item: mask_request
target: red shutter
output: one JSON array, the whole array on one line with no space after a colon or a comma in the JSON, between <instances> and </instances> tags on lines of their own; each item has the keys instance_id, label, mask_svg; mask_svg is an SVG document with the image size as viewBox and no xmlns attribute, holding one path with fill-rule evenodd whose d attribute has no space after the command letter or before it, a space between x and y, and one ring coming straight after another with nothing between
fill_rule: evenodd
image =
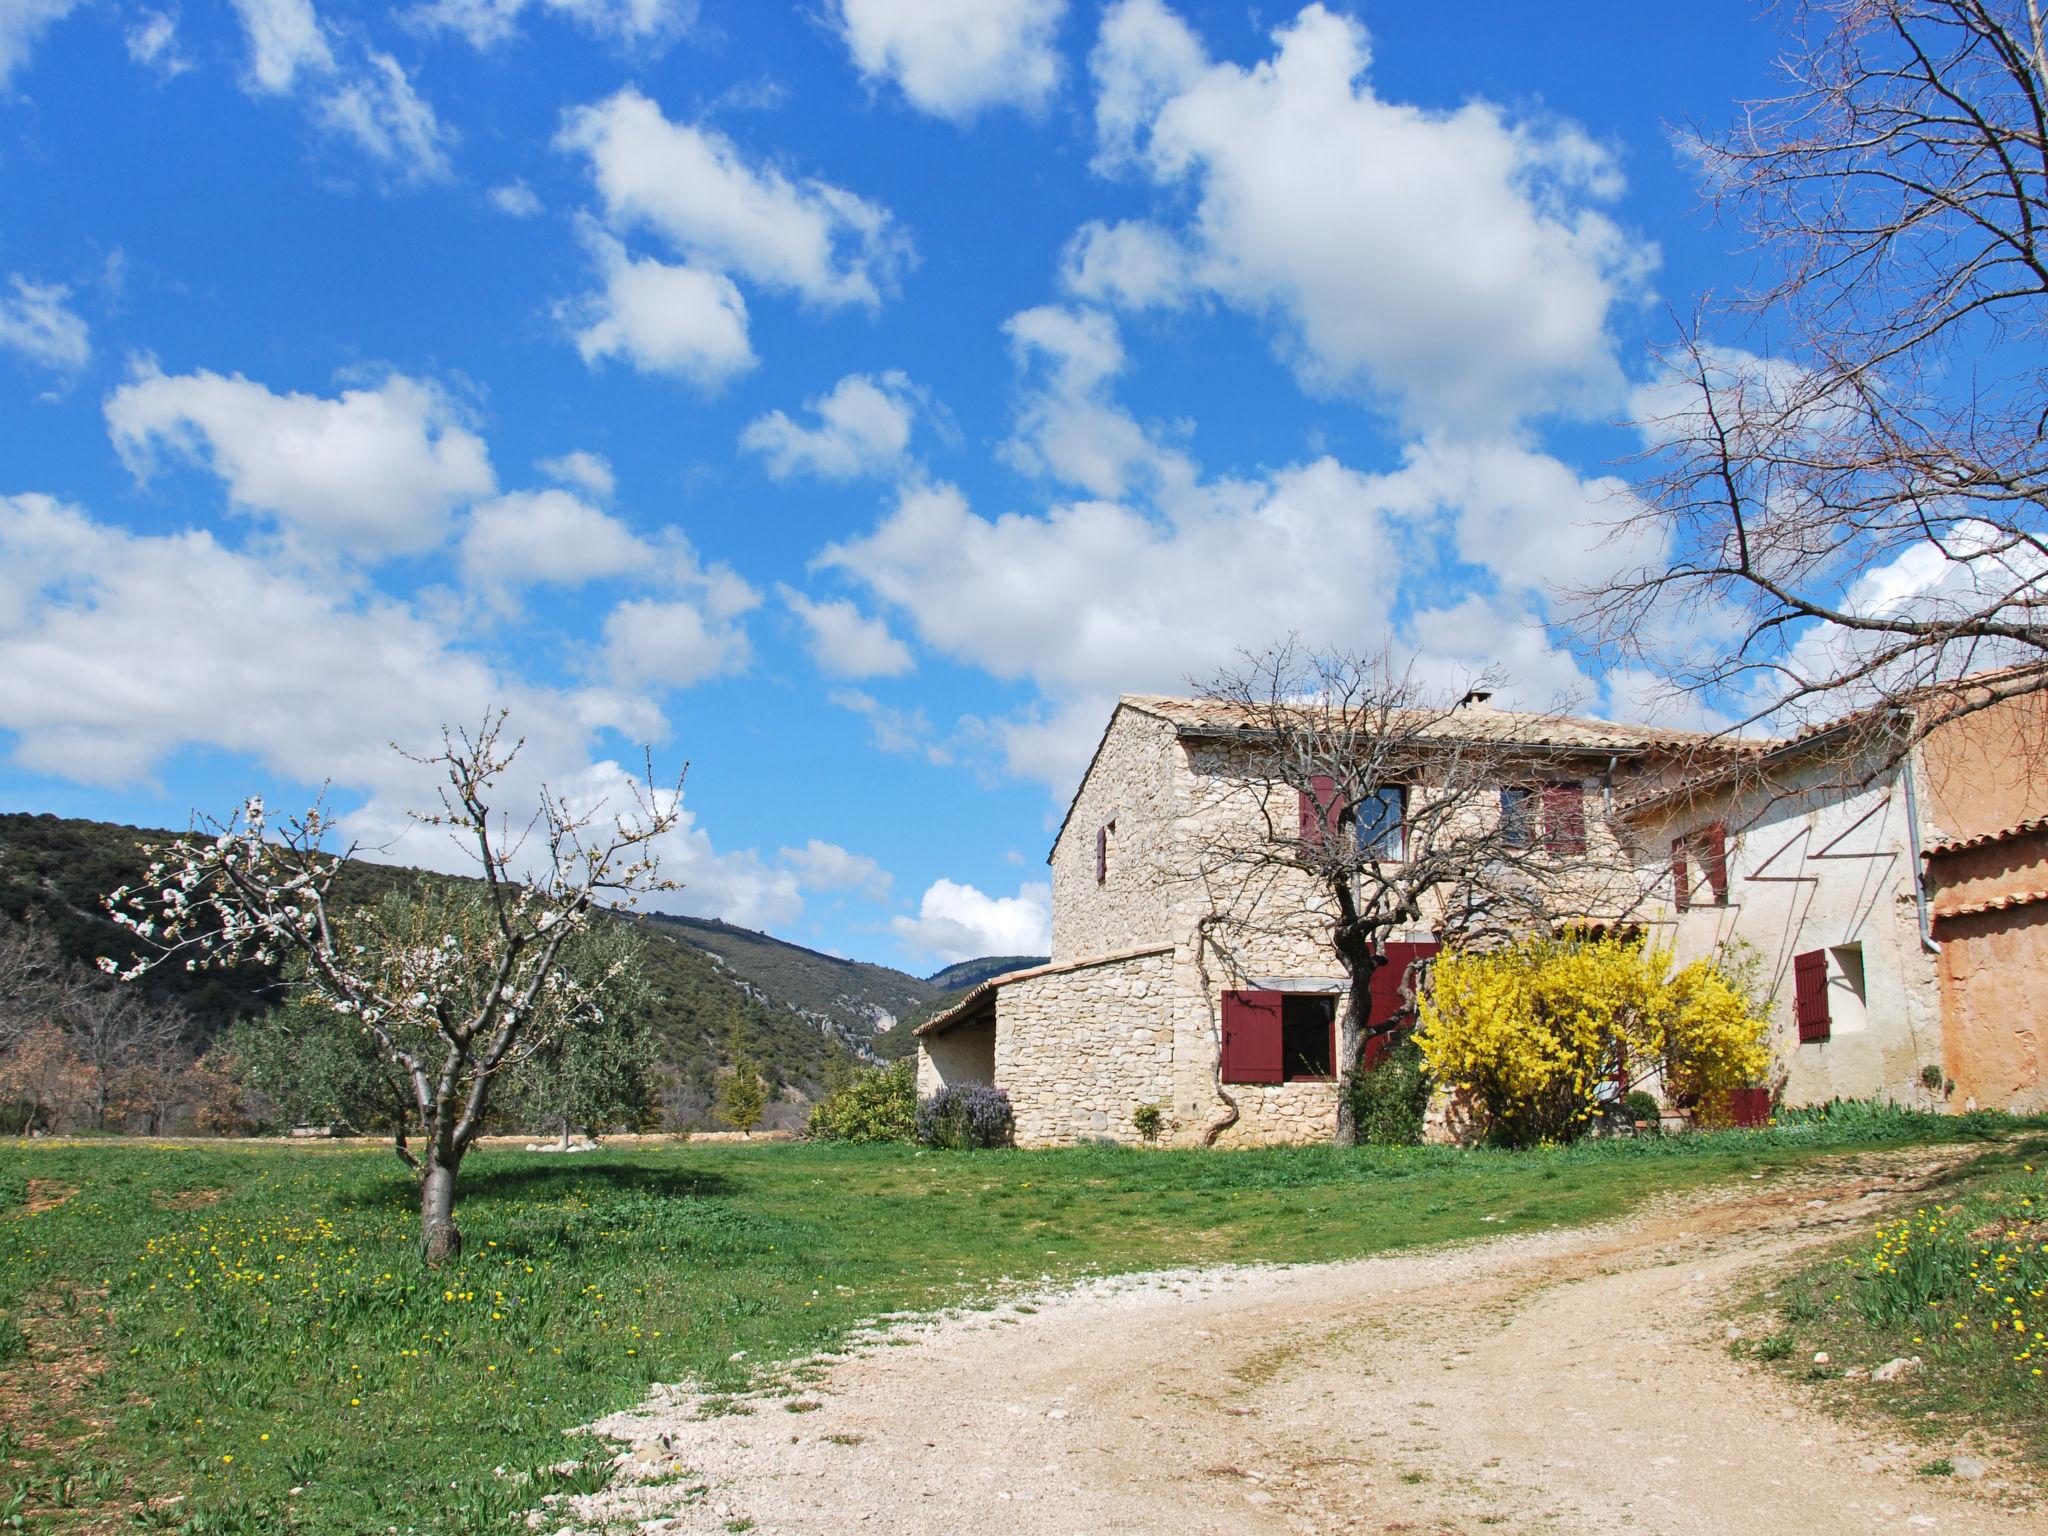
<instances>
[{"instance_id":1,"label":"red shutter","mask_svg":"<svg viewBox=\"0 0 2048 1536\"><path fill-rule=\"evenodd\" d=\"M1707 881L1716 905L1727 905L1729 885L1725 823L1715 822L1704 828L1699 835L1701 854Z\"/></svg>"},{"instance_id":2,"label":"red shutter","mask_svg":"<svg viewBox=\"0 0 2048 1536\"><path fill-rule=\"evenodd\" d=\"M1799 1039L1802 1043L1821 1042L1829 1039L1831 1022L1827 991L1827 951L1817 950L1796 955L1794 959L1795 998L1794 1013Z\"/></svg>"},{"instance_id":3,"label":"red shutter","mask_svg":"<svg viewBox=\"0 0 2048 1536\"><path fill-rule=\"evenodd\" d=\"M1414 1022L1413 1001L1403 994L1411 969L1419 961L1436 953L1440 946L1434 941L1390 942L1385 947L1383 961L1374 971L1368 985L1370 1008L1367 1029L1376 1031L1411 1026Z\"/></svg>"},{"instance_id":4,"label":"red shutter","mask_svg":"<svg viewBox=\"0 0 2048 1536\"><path fill-rule=\"evenodd\" d=\"M1578 783L1544 784L1542 793L1543 838L1546 851L1567 854L1583 854L1587 848L1583 787Z\"/></svg>"},{"instance_id":5,"label":"red shutter","mask_svg":"<svg viewBox=\"0 0 2048 1536\"><path fill-rule=\"evenodd\" d=\"M1681 912L1688 910L1690 903L1690 880L1689 876L1687 840L1681 836L1671 841L1671 865L1673 884L1673 897L1675 909Z\"/></svg>"},{"instance_id":6,"label":"red shutter","mask_svg":"<svg viewBox=\"0 0 2048 1536\"><path fill-rule=\"evenodd\" d=\"M1096 879L1098 886L1106 883L1108 856L1108 828L1106 824L1098 829L1096 840Z\"/></svg>"},{"instance_id":7,"label":"red shutter","mask_svg":"<svg viewBox=\"0 0 2048 1536\"><path fill-rule=\"evenodd\" d=\"M1338 817L1337 793L1334 777L1327 775L1314 775L1311 781L1313 791L1298 791L1298 822L1299 840L1305 850L1321 850L1325 845L1325 836L1336 832Z\"/></svg>"},{"instance_id":8,"label":"red shutter","mask_svg":"<svg viewBox=\"0 0 2048 1536\"><path fill-rule=\"evenodd\" d=\"M1222 996L1222 1079L1228 1083L1279 1083L1283 1081L1282 994L1276 991L1225 991Z\"/></svg>"}]
</instances>

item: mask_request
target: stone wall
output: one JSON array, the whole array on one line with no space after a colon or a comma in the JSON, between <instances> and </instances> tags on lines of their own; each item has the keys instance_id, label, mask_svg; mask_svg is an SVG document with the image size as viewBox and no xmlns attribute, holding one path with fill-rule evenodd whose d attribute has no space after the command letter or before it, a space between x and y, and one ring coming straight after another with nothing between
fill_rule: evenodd
<instances>
[{"instance_id":1,"label":"stone wall","mask_svg":"<svg viewBox=\"0 0 2048 1536\"><path fill-rule=\"evenodd\" d=\"M1105 954L1168 942L1174 824L1173 779L1183 757L1171 726L1158 717L1121 705L1113 715L1095 761L1082 785L1050 858L1053 886L1052 962L1063 965ZM1112 824L1106 881L1096 882L1097 832Z\"/></svg>"},{"instance_id":2,"label":"stone wall","mask_svg":"<svg viewBox=\"0 0 2048 1536\"><path fill-rule=\"evenodd\" d=\"M941 1034L920 1039L917 1061L916 1089L919 1099L927 1098L943 1087L966 1083L991 1084L995 1082L996 1026L992 1016L963 1023Z\"/></svg>"},{"instance_id":3,"label":"stone wall","mask_svg":"<svg viewBox=\"0 0 2048 1536\"><path fill-rule=\"evenodd\" d=\"M1011 1097L1019 1146L1061 1146L1092 1137L1137 1142L1131 1113L1143 1104L1170 1105L1174 1056L1171 952L1160 950L1031 974L998 990L994 1080Z\"/></svg>"}]
</instances>

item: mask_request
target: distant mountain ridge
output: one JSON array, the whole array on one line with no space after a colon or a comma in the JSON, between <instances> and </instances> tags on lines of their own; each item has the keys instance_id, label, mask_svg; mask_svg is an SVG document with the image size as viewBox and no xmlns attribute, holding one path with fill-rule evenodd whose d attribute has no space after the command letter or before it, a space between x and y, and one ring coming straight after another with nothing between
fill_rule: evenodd
<instances>
[{"instance_id":1,"label":"distant mountain ridge","mask_svg":"<svg viewBox=\"0 0 2048 1536\"><path fill-rule=\"evenodd\" d=\"M976 958L955 963L925 978L927 983L949 993L973 987L988 979L1014 971L1048 964L1049 956L1012 955Z\"/></svg>"}]
</instances>

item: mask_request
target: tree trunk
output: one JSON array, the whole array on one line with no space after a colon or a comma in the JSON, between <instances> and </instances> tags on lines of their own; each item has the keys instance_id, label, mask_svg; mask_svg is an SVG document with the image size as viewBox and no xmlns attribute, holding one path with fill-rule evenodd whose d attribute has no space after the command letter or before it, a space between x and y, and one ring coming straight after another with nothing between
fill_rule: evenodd
<instances>
[{"instance_id":1,"label":"tree trunk","mask_svg":"<svg viewBox=\"0 0 2048 1536\"><path fill-rule=\"evenodd\" d=\"M564 1113L560 1118L558 1149L566 1154L570 1146L571 1134L571 1123L568 1115Z\"/></svg>"},{"instance_id":2,"label":"tree trunk","mask_svg":"<svg viewBox=\"0 0 2048 1536\"><path fill-rule=\"evenodd\" d=\"M457 1165L437 1155L430 1159L421 1179L421 1207L422 1253L428 1267L438 1267L459 1257L462 1249L462 1240L453 1218Z\"/></svg>"},{"instance_id":3,"label":"tree trunk","mask_svg":"<svg viewBox=\"0 0 2048 1536\"><path fill-rule=\"evenodd\" d=\"M1350 1149L1359 1143L1351 1084L1361 1070L1370 1020L1370 983L1379 962L1377 956L1369 953L1349 961L1350 984L1344 998L1339 1022L1336 1067L1338 1099L1336 1123L1333 1146Z\"/></svg>"}]
</instances>

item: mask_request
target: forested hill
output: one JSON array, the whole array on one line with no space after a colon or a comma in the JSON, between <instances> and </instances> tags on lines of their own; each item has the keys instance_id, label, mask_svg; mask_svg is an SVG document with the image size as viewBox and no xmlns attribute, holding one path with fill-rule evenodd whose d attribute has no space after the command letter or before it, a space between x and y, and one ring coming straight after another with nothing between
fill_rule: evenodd
<instances>
[{"instance_id":1,"label":"forested hill","mask_svg":"<svg viewBox=\"0 0 2048 1536\"><path fill-rule=\"evenodd\" d=\"M841 959L720 922L659 916L638 920L649 939L645 959L660 1002L654 1023L671 1086L669 1107L685 1123L702 1111L718 1068L741 1051L756 1058L777 1086L799 1097L812 1096L835 1066L900 1055L907 1032L894 1026L909 1015L923 1015L950 996L951 989L890 968ZM145 867L141 845L169 840L175 833L45 815L0 813L0 916L19 921L35 911L69 956L88 966L104 954L124 961L134 954L129 937L106 917L99 904L106 891L139 881ZM194 1044L202 1046L237 1016L265 1009L276 994L276 973L246 965L229 972L188 973L174 966L150 974L145 984L157 995L181 1001L193 1017ZM337 890L345 902L360 902L423 876L415 869L356 861L344 868Z\"/></svg>"}]
</instances>

